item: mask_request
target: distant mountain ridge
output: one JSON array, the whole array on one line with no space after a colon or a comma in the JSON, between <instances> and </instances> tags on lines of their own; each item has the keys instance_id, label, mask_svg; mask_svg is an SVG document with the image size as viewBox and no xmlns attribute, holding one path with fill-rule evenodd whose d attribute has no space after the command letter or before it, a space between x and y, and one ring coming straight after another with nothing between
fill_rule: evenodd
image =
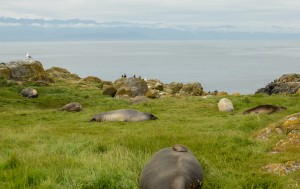
<instances>
[{"instance_id":1,"label":"distant mountain ridge","mask_svg":"<svg viewBox=\"0 0 300 189\"><path fill-rule=\"evenodd\" d=\"M202 27L190 25L167 25L162 23L154 24L126 23L128 22L107 22L99 23L93 20L82 20L78 19L62 20L55 19L51 20L37 19L30 19L22 18L20 19L4 17L0 17L0 41L58 41L91 40L300 40L300 33L292 33L274 32L270 33L264 32L246 32L234 31L234 27L229 25L210 27Z\"/></svg>"}]
</instances>

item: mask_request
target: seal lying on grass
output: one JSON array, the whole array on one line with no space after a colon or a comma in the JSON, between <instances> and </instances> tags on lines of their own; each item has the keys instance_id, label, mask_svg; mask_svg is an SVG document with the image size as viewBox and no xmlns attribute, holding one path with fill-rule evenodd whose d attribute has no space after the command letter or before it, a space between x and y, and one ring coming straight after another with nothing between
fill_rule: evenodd
<instances>
[{"instance_id":1,"label":"seal lying on grass","mask_svg":"<svg viewBox=\"0 0 300 189\"><path fill-rule=\"evenodd\" d=\"M100 122L105 121L113 121L132 122L137 122L139 121L154 120L158 118L152 114L148 113L140 112L135 110L129 109L119 109L121 110L117 110L101 113L96 115L89 121L96 121Z\"/></svg>"},{"instance_id":2,"label":"seal lying on grass","mask_svg":"<svg viewBox=\"0 0 300 189\"><path fill-rule=\"evenodd\" d=\"M201 187L203 182L203 171L198 161L191 151L182 145L178 144L173 147L165 148L155 153L148 163L143 169L141 174L139 183L141 189L197 189Z\"/></svg>"},{"instance_id":3,"label":"seal lying on grass","mask_svg":"<svg viewBox=\"0 0 300 189\"><path fill-rule=\"evenodd\" d=\"M259 105L261 106L257 106L253 108L247 110L242 113L245 114L270 114L274 113L284 110L288 109L286 107L270 105Z\"/></svg>"}]
</instances>

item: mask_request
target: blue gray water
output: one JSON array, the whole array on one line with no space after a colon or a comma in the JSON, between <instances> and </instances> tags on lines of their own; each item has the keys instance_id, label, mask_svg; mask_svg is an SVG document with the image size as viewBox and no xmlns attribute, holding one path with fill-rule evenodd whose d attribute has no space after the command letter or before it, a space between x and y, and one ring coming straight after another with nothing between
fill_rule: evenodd
<instances>
[{"instance_id":1,"label":"blue gray water","mask_svg":"<svg viewBox=\"0 0 300 189\"><path fill-rule=\"evenodd\" d=\"M174 81L181 82L200 82L206 91L226 91L230 93L237 92L244 94L252 94L258 89L282 75L286 73L300 73L300 41L295 42L291 41L178 41L143 41L125 42L120 42L13 42L1 43L0 48L0 62L15 60L24 59L27 51L33 56L33 58L42 62L45 69L55 66L66 68L71 72L77 74L81 77L92 76L96 76L104 80L114 81L125 73L129 76L135 75L144 77L148 79L158 79L165 83Z\"/></svg>"}]
</instances>

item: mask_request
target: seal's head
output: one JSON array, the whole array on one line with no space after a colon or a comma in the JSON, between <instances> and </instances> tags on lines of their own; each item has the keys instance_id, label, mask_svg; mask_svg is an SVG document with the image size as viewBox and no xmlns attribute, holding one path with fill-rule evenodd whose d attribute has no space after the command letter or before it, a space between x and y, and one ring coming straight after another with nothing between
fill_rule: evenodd
<instances>
[{"instance_id":1,"label":"seal's head","mask_svg":"<svg viewBox=\"0 0 300 189\"><path fill-rule=\"evenodd\" d=\"M154 120L159 119L157 117L152 114L150 114L150 120Z\"/></svg>"}]
</instances>

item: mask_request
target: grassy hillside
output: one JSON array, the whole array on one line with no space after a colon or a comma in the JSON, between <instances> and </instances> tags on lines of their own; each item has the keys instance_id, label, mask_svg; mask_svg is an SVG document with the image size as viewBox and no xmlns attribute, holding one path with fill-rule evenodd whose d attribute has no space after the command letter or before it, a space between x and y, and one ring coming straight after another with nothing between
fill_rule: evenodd
<instances>
[{"instance_id":1,"label":"grassy hillside","mask_svg":"<svg viewBox=\"0 0 300 189\"><path fill-rule=\"evenodd\" d=\"M81 188L85 189L96 188L138 188L139 175L144 165L155 152L162 148L172 146L178 143L185 145L191 150L200 162L205 172L203 189L223 188L300 188L300 171L293 172L286 176L279 176L263 172L262 167L269 163L283 163L290 160L300 160L300 153L294 149L288 149L285 153L273 154L269 153L277 141L273 140L262 142L256 139L257 132L271 124L290 114L300 111L300 95L286 96L277 96L254 95L234 97L226 96L233 102L236 110L232 113L223 113L218 111L217 103L221 97L210 97L206 99L199 97L189 97L156 99L146 103L132 105L126 100L116 99L102 95L96 85L77 84L69 85L63 83L52 86L34 86L39 92L39 97L35 99L22 98L19 93L25 86L1 84L0 93L0 188ZM121 108L130 108L145 112L150 112L160 119L144 122L88 122L94 115L101 112ZM288 110L272 115L242 115L242 111L260 104L270 104L288 107ZM79 102L85 109L81 112L71 113L57 110L66 104L74 101Z\"/></svg>"}]
</instances>

